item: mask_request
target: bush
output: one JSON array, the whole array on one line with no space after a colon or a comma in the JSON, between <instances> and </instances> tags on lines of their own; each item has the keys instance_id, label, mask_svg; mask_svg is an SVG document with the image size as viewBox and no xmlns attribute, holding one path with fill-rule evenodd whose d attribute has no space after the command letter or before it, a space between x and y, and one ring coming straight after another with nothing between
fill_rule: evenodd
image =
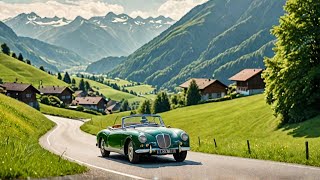
<instances>
[{"instance_id":1,"label":"bush","mask_svg":"<svg viewBox=\"0 0 320 180\"><path fill-rule=\"evenodd\" d=\"M77 106L76 111L84 111L84 107L82 106Z\"/></svg>"},{"instance_id":2,"label":"bush","mask_svg":"<svg viewBox=\"0 0 320 180\"><path fill-rule=\"evenodd\" d=\"M58 107L60 107L60 103L61 105L62 103L58 97L54 96L49 96L50 105Z\"/></svg>"},{"instance_id":3,"label":"bush","mask_svg":"<svg viewBox=\"0 0 320 180\"><path fill-rule=\"evenodd\" d=\"M93 110L85 109L84 108L83 112L95 115L99 115L99 113Z\"/></svg>"},{"instance_id":4,"label":"bush","mask_svg":"<svg viewBox=\"0 0 320 180\"><path fill-rule=\"evenodd\" d=\"M40 100L40 101L42 104L51 105L50 101L48 96L42 96Z\"/></svg>"}]
</instances>

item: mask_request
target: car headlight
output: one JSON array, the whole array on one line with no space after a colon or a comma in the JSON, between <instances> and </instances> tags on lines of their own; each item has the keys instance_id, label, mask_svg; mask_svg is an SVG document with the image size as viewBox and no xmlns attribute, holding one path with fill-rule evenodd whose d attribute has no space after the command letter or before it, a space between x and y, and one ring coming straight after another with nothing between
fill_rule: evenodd
<instances>
[{"instance_id":1,"label":"car headlight","mask_svg":"<svg viewBox=\"0 0 320 180\"><path fill-rule=\"evenodd\" d=\"M140 134L138 137L138 138L141 143L145 143L147 140L146 136L144 134Z\"/></svg>"},{"instance_id":2,"label":"car headlight","mask_svg":"<svg viewBox=\"0 0 320 180\"><path fill-rule=\"evenodd\" d=\"M189 137L188 136L185 132L181 134L181 138L183 141L187 141Z\"/></svg>"}]
</instances>

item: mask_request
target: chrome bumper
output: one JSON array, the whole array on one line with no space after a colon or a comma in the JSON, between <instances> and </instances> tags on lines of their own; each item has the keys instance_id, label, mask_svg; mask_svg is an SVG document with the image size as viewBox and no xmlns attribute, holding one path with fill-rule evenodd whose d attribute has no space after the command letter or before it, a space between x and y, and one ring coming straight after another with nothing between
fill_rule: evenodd
<instances>
[{"instance_id":1,"label":"chrome bumper","mask_svg":"<svg viewBox=\"0 0 320 180\"><path fill-rule=\"evenodd\" d=\"M151 145L149 149L141 149L135 150L135 153L139 154L148 153L152 154L152 152L159 150L161 150L161 148L152 148ZM174 149L179 151L177 152L186 151L190 151L190 147L180 147L178 148L168 148L170 149Z\"/></svg>"}]
</instances>

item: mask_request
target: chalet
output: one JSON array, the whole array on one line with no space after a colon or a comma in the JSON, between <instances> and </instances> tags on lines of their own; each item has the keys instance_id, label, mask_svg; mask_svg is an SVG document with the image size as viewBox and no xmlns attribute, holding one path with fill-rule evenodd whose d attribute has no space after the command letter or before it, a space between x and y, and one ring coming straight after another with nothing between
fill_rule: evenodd
<instances>
[{"instance_id":1,"label":"chalet","mask_svg":"<svg viewBox=\"0 0 320 180\"><path fill-rule=\"evenodd\" d=\"M72 102L72 97L73 91L68 87L50 86L46 86L48 87L43 87L39 89L42 95L46 95L49 96L49 95L58 97L64 104L71 104Z\"/></svg>"},{"instance_id":2,"label":"chalet","mask_svg":"<svg viewBox=\"0 0 320 180\"><path fill-rule=\"evenodd\" d=\"M106 112L107 114L111 114L116 111L119 111L121 106L121 105L120 103L116 101L111 100L107 103L107 107Z\"/></svg>"},{"instance_id":3,"label":"chalet","mask_svg":"<svg viewBox=\"0 0 320 180\"><path fill-rule=\"evenodd\" d=\"M85 97L89 94L87 92L80 90L76 91L74 93L75 98L76 97Z\"/></svg>"},{"instance_id":4,"label":"chalet","mask_svg":"<svg viewBox=\"0 0 320 180\"><path fill-rule=\"evenodd\" d=\"M263 92L265 87L265 84L261 76L263 71L263 69L244 69L242 71L230 78L228 79L236 82L237 90L238 93L244 95L249 95L258 94Z\"/></svg>"},{"instance_id":5,"label":"chalet","mask_svg":"<svg viewBox=\"0 0 320 180\"><path fill-rule=\"evenodd\" d=\"M84 107L85 108L95 110L101 112L105 112L106 107L107 105L107 101L102 97L76 97L72 104L75 105L79 106L80 105Z\"/></svg>"},{"instance_id":6,"label":"chalet","mask_svg":"<svg viewBox=\"0 0 320 180\"><path fill-rule=\"evenodd\" d=\"M218 80L214 79L207 79L197 78L193 78L180 85L179 87L183 88L186 91L188 88L192 80L196 80L195 81L201 93L202 97L202 101L206 101L206 100L219 98L223 97L227 94L227 90L228 86L227 86Z\"/></svg>"},{"instance_id":7,"label":"chalet","mask_svg":"<svg viewBox=\"0 0 320 180\"><path fill-rule=\"evenodd\" d=\"M37 109L39 108L39 104L36 98L36 94L39 93L37 94L41 93L34 87L30 84L16 83L5 83L0 85L4 91L5 94L10 97L16 99L25 103L32 107Z\"/></svg>"}]
</instances>

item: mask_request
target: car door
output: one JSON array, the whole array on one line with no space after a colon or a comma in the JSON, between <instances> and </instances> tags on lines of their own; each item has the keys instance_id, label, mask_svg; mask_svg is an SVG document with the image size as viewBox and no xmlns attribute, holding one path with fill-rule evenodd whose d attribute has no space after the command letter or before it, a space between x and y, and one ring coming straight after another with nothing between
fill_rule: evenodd
<instances>
[{"instance_id":1,"label":"car door","mask_svg":"<svg viewBox=\"0 0 320 180\"><path fill-rule=\"evenodd\" d=\"M126 131L125 129L119 128L120 129L115 129L111 131L108 137L109 148L114 149L112 150L116 151L120 153L124 153L122 151L123 149L123 144L126 142L124 142L126 138ZM119 152L120 150L121 152Z\"/></svg>"}]
</instances>

